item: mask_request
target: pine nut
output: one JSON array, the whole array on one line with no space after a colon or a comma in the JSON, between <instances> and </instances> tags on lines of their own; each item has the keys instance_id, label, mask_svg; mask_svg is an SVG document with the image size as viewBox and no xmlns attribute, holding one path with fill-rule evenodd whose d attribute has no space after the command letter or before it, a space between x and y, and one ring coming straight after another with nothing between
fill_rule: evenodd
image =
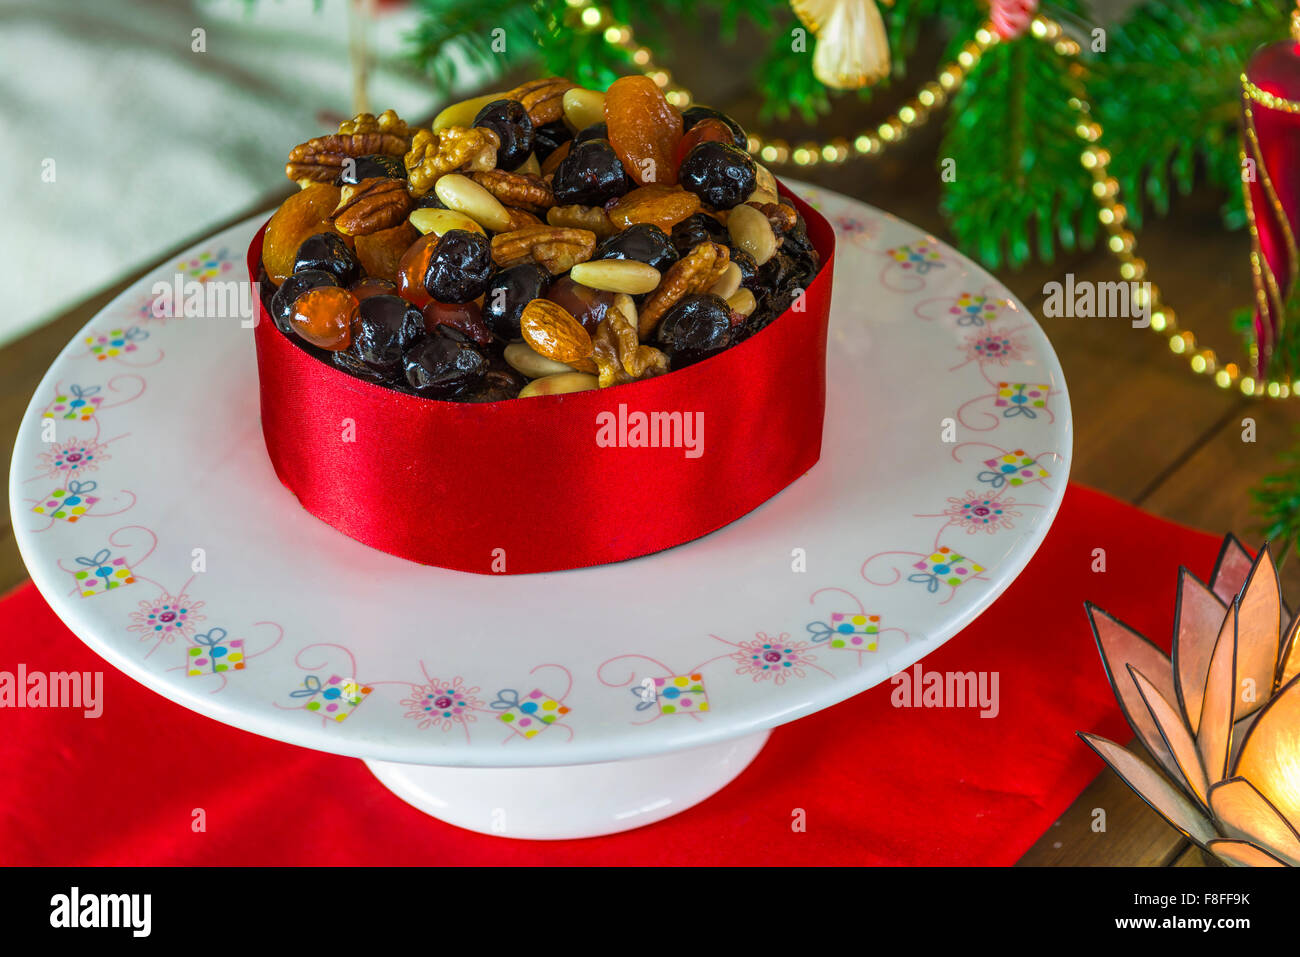
<instances>
[{"instance_id":1,"label":"pine nut","mask_svg":"<svg viewBox=\"0 0 1300 957\"><path fill-rule=\"evenodd\" d=\"M648 264L633 260L608 259L581 263L572 267L569 274L574 281L594 289L617 293L640 294L652 291L659 285L661 275L658 270Z\"/></svg>"},{"instance_id":2,"label":"pine nut","mask_svg":"<svg viewBox=\"0 0 1300 957\"><path fill-rule=\"evenodd\" d=\"M484 230L478 223L461 213L452 210L435 208L420 208L411 212L409 222L422 234L434 234L440 236L453 229L463 229L486 235Z\"/></svg>"},{"instance_id":3,"label":"pine nut","mask_svg":"<svg viewBox=\"0 0 1300 957\"><path fill-rule=\"evenodd\" d=\"M777 247L777 240L767 217L756 208L746 205L740 205L730 211L727 221L727 229L734 243L752 255L758 265L762 265L774 255Z\"/></svg>"},{"instance_id":4,"label":"pine nut","mask_svg":"<svg viewBox=\"0 0 1300 957\"><path fill-rule=\"evenodd\" d=\"M535 152L529 154L528 158L516 169L512 172L525 175L541 176L541 167Z\"/></svg>"},{"instance_id":5,"label":"pine nut","mask_svg":"<svg viewBox=\"0 0 1300 957\"><path fill-rule=\"evenodd\" d=\"M750 316L756 307L756 301L752 291L747 288L741 288L725 299L728 305L732 310L745 316Z\"/></svg>"},{"instance_id":6,"label":"pine nut","mask_svg":"<svg viewBox=\"0 0 1300 957\"><path fill-rule=\"evenodd\" d=\"M504 352L504 360L515 370L532 379L576 371L570 366L541 355L531 348L527 343L519 342L506 345Z\"/></svg>"},{"instance_id":7,"label":"pine nut","mask_svg":"<svg viewBox=\"0 0 1300 957\"><path fill-rule=\"evenodd\" d=\"M563 93L562 106L565 118L574 129L579 131L604 120L604 111L605 97L604 93L575 87Z\"/></svg>"},{"instance_id":8,"label":"pine nut","mask_svg":"<svg viewBox=\"0 0 1300 957\"><path fill-rule=\"evenodd\" d=\"M526 385L519 393L520 398L544 395L556 395L598 389L599 381L597 377L588 373L568 372L538 378Z\"/></svg>"},{"instance_id":9,"label":"pine nut","mask_svg":"<svg viewBox=\"0 0 1300 957\"><path fill-rule=\"evenodd\" d=\"M512 221L510 215L499 201L481 185L460 173L449 173L438 178L434 188L439 199L450 209L464 214L487 229L497 232L510 231Z\"/></svg>"}]
</instances>

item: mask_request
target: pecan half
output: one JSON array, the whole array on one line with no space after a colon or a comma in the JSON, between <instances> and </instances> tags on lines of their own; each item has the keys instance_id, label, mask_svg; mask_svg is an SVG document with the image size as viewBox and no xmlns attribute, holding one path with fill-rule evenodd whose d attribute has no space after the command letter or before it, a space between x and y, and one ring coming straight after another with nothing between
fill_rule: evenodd
<instances>
[{"instance_id":1,"label":"pecan half","mask_svg":"<svg viewBox=\"0 0 1300 957\"><path fill-rule=\"evenodd\" d=\"M518 230L528 226L534 226L543 225L543 222L535 215L525 210L512 207L506 207L506 211L510 215L511 221L510 231Z\"/></svg>"},{"instance_id":2,"label":"pecan half","mask_svg":"<svg viewBox=\"0 0 1300 957\"><path fill-rule=\"evenodd\" d=\"M481 127L472 129L451 126L437 131L422 129L416 131L404 158L412 195L423 196L433 187L439 177L448 173L463 170L486 170L495 168L496 152L501 142L494 131Z\"/></svg>"},{"instance_id":3,"label":"pecan half","mask_svg":"<svg viewBox=\"0 0 1300 957\"><path fill-rule=\"evenodd\" d=\"M588 261L595 250L596 236L589 230L538 225L496 235L491 242L492 257L499 267L507 267L531 260L545 266L552 275L559 275L578 263Z\"/></svg>"},{"instance_id":4,"label":"pecan half","mask_svg":"<svg viewBox=\"0 0 1300 957\"><path fill-rule=\"evenodd\" d=\"M525 108L534 126L541 126L558 120L563 114L562 102L564 93L577 85L571 81L558 77L548 77L530 81L519 86L505 94L503 98L519 101Z\"/></svg>"},{"instance_id":5,"label":"pecan half","mask_svg":"<svg viewBox=\"0 0 1300 957\"><path fill-rule=\"evenodd\" d=\"M650 184L634 189L616 200L609 209L608 217L619 230L640 223L647 223L655 225L669 233L673 227L699 210L701 203L699 196L676 185Z\"/></svg>"},{"instance_id":6,"label":"pecan half","mask_svg":"<svg viewBox=\"0 0 1300 957\"><path fill-rule=\"evenodd\" d=\"M685 296L705 290L719 279L730 263L729 249L719 244L707 241L697 245L668 269L656 290L651 293L641 307L638 323L639 337L644 340L649 338L666 312Z\"/></svg>"},{"instance_id":7,"label":"pecan half","mask_svg":"<svg viewBox=\"0 0 1300 957\"><path fill-rule=\"evenodd\" d=\"M414 203L403 181L383 177L366 178L356 185L346 185L342 188L339 204L334 212L334 223L339 232L351 236L365 235L388 229L404 222Z\"/></svg>"},{"instance_id":8,"label":"pecan half","mask_svg":"<svg viewBox=\"0 0 1300 957\"><path fill-rule=\"evenodd\" d=\"M469 177L486 189L504 205L524 209L533 213L541 213L553 206L555 201L552 188L539 176L493 169L473 172Z\"/></svg>"},{"instance_id":9,"label":"pecan half","mask_svg":"<svg viewBox=\"0 0 1300 957\"><path fill-rule=\"evenodd\" d=\"M353 119L340 124L339 134L372 133L376 132L390 134L400 137L409 143L414 131L390 108L377 117L370 113L359 113Z\"/></svg>"},{"instance_id":10,"label":"pecan half","mask_svg":"<svg viewBox=\"0 0 1300 957\"><path fill-rule=\"evenodd\" d=\"M401 156L407 152L407 141L400 136L384 132L365 132L367 133L335 134L314 138L291 149L285 169L287 177L300 185L305 181L332 183L338 176L346 159L373 154Z\"/></svg>"},{"instance_id":11,"label":"pecan half","mask_svg":"<svg viewBox=\"0 0 1300 957\"><path fill-rule=\"evenodd\" d=\"M547 213L547 221L551 226L587 229L594 233L599 240L613 235L619 231L603 208L575 205L567 206L553 206Z\"/></svg>"}]
</instances>

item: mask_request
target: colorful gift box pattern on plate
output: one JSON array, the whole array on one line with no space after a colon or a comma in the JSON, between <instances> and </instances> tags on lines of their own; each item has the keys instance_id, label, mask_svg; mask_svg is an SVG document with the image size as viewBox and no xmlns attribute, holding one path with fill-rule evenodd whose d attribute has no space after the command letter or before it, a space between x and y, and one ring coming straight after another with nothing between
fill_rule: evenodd
<instances>
[{"instance_id":1,"label":"colorful gift box pattern on plate","mask_svg":"<svg viewBox=\"0 0 1300 957\"><path fill-rule=\"evenodd\" d=\"M96 490L97 484L93 481L71 481L66 489L55 489L33 508L33 512L72 523L76 523L99 499L86 493Z\"/></svg>"},{"instance_id":2,"label":"colorful gift box pattern on plate","mask_svg":"<svg viewBox=\"0 0 1300 957\"><path fill-rule=\"evenodd\" d=\"M710 709L701 673L646 679L650 684L642 685L648 692L643 699L648 699L652 693L661 715L680 713L705 712ZM651 704L650 700L644 700L638 711Z\"/></svg>"},{"instance_id":3,"label":"colorful gift box pattern on plate","mask_svg":"<svg viewBox=\"0 0 1300 957\"><path fill-rule=\"evenodd\" d=\"M926 558L912 565L919 571L909 576L909 581L927 584L927 591L937 591L940 583L946 584L955 588L985 570L982 566L953 551L947 547L941 547Z\"/></svg>"},{"instance_id":4,"label":"colorful gift box pattern on plate","mask_svg":"<svg viewBox=\"0 0 1300 957\"><path fill-rule=\"evenodd\" d=\"M103 401L103 397L99 395L100 386L83 387L74 383L63 393L57 394L43 414L43 418L53 418L71 420L89 421L94 417L96 409Z\"/></svg>"},{"instance_id":5,"label":"colorful gift box pattern on plate","mask_svg":"<svg viewBox=\"0 0 1300 957\"><path fill-rule=\"evenodd\" d=\"M997 319L1006 301L982 295L963 293L950 309L950 313L956 315L957 325L981 327Z\"/></svg>"},{"instance_id":6,"label":"colorful gift box pattern on plate","mask_svg":"<svg viewBox=\"0 0 1300 957\"><path fill-rule=\"evenodd\" d=\"M205 251L192 258L183 260L177 263L177 269L187 277L201 283L209 281L234 268L234 262L228 258L228 251L223 249L215 253Z\"/></svg>"},{"instance_id":7,"label":"colorful gift box pattern on plate","mask_svg":"<svg viewBox=\"0 0 1300 957\"><path fill-rule=\"evenodd\" d=\"M212 673L221 673L245 668L244 639L230 639L226 629L217 627L205 633L194 636L192 645L187 649L187 676L196 676Z\"/></svg>"},{"instance_id":8,"label":"colorful gift box pattern on plate","mask_svg":"<svg viewBox=\"0 0 1300 957\"><path fill-rule=\"evenodd\" d=\"M978 477L980 481L990 484L995 488L1000 488L1004 484L1017 487L1031 481L1048 478L1050 474L1034 457L1030 456L1023 450L1017 449L1002 456L985 460L984 463L990 471L980 473Z\"/></svg>"},{"instance_id":9,"label":"colorful gift box pattern on plate","mask_svg":"<svg viewBox=\"0 0 1300 957\"><path fill-rule=\"evenodd\" d=\"M913 270L920 274L925 274L933 268L943 268L942 257L939 248L936 244L923 241L909 245L904 245L889 249L886 254L902 269Z\"/></svg>"},{"instance_id":10,"label":"colorful gift box pattern on plate","mask_svg":"<svg viewBox=\"0 0 1300 957\"><path fill-rule=\"evenodd\" d=\"M98 361L114 358L125 353L138 351L138 343L148 338L149 333L137 326L109 330L107 334L92 334L84 340Z\"/></svg>"},{"instance_id":11,"label":"colorful gift box pattern on plate","mask_svg":"<svg viewBox=\"0 0 1300 957\"><path fill-rule=\"evenodd\" d=\"M500 721L525 738L532 738L570 712L570 708L548 696L539 689L534 689L521 701L515 689L503 689L489 707L502 712L498 717Z\"/></svg>"},{"instance_id":12,"label":"colorful gift box pattern on plate","mask_svg":"<svg viewBox=\"0 0 1300 957\"><path fill-rule=\"evenodd\" d=\"M880 616L841 612L831 614L830 624L833 633L829 640L830 647L872 651L877 650L877 636L879 632Z\"/></svg>"},{"instance_id":13,"label":"colorful gift box pattern on plate","mask_svg":"<svg viewBox=\"0 0 1300 957\"><path fill-rule=\"evenodd\" d=\"M1033 410L1045 408L1050 386L1042 384L998 382L997 387L997 395L994 405L1003 409L1003 417L1023 415L1033 418L1035 414Z\"/></svg>"},{"instance_id":14,"label":"colorful gift box pattern on plate","mask_svg":"<svg viewBox=\"0 0 1300 957\"><path fill-rule=\"evenodd\" d=\"M133 584L135 579L124 558L113 558L110 550L106 548L89 557L77 557L74 562L83 567L74 573L80 595L84 598L92 597L123 586Z\"/></svg>"},{"instance_id":15,"label":"colorful gift box pattern on plate","mask_svg":"<svg viewBox=\"0 0 1300 957\"><path fill-rule=\"evenodd\" d=\"M337 722L342 722L373 692L371 687L361 685L353 679L346 679L334 674L323 685L318 676L310 675L304 679L302 688L290 692L292 698L310 698L303 707L308 711Z\"/></svg>"}]
</instances>

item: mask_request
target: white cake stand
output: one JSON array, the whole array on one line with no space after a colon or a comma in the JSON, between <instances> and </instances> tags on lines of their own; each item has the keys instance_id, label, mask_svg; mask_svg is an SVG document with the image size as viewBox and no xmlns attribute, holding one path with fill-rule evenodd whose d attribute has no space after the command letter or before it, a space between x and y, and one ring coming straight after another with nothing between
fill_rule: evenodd
<instances>
[{"instance_id":1,"label":"white cake stand","mask_svg":"<svg viewBox=\"0 0 1300 957\"><path fill-rule=\"evenodd\" d=\"M668 817L710 796L740 773L760 750L771 728L835 704L906 668L973 621L1023 570L1046 534L1064 493L1072 448L1069 404L1059 364L1034 320L997 281L946 246L886 214L831 193L796 187L835 224L839 238L830 337L828 410L822 462L748 517L697 542L627 563L563 573L495 578L423 567L368 549L309 516L275 478L261 441L252 332L238 314L212 315L243 275L242 258L261 217L227 230L143 279L88 324L48 370L22 423L11 469L11 509L19 546L37 587L73 632L112 664L165 697L213 719L290 743L364 759L381 782L414 806L463 828L517 838L571 838L617 832ZM202 317L159 319L152 307L164 286L180 290ZM447 508L424 500L417 485L408 498L411 509Z\"/></svg>"}]
</instances>

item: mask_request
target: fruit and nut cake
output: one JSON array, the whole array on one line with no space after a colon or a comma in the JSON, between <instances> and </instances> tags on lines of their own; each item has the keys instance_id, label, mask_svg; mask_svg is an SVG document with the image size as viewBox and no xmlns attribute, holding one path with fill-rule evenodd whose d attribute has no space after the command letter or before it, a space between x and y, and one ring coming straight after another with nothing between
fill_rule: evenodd
<instances>
[{"instance_id":1,"label":"fruit and nut cake","mask_svg":"<svg viewBox=\"0 0 1300 957\"><path fill-rule=\"evenodd\" d=\"M507 93L459 103L442 111L429 129L410 127L392 112L361 115L291 151L285 173L302 187L272 215L263 244L264 300L276 326L298 344L356 377L429 398L481 402L600 388L671 372L706 358L750 337L786 310L814 277L820 264L800 214L777 190L774 176L746 152L746 134L732 118L702 105L679 111L646 76L617 79L603 94L555 77L531 81Z\"/></svg>"}]
</instances>

